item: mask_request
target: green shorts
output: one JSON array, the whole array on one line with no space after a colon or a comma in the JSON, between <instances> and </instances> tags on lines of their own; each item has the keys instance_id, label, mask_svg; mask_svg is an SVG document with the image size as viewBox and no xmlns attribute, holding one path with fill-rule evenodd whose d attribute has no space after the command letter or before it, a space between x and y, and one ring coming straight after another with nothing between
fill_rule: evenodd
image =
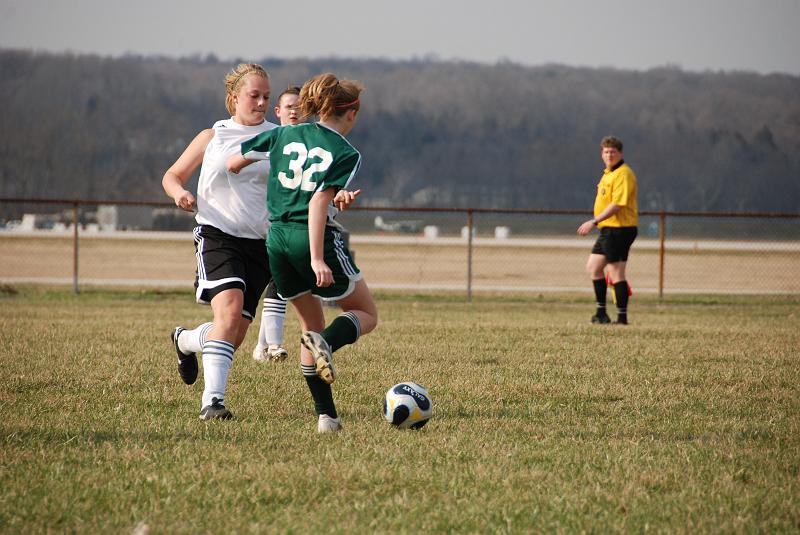
<instances>
[{"instance_id":1,"label":"green shorts","mask_svg":"<svg viewBox=\"0 0 800 535\"><path fill-rule=\"evenodd\" d=\"M335 301L345 297L353 291L356 283L362 276L345 244L341 232L334 228L326 226L324 236L324 260L331 270L334 280L332 285L321 288L316 286L316 276L311 267L308 226L302 223L284 222L274 222L269 231L267 246L270 267L279 295L285 299L290 300L306 293L310 292L326 301Z\"/></svg>"}]
</instances>

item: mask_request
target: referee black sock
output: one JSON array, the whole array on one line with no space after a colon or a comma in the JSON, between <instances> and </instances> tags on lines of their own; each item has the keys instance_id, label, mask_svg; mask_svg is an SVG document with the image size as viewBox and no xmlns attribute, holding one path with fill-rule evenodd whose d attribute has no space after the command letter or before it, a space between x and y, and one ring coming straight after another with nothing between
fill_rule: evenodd
<instances>
[{"instance_id":1,"label":"referee black sock","mask_svg":"<svg viewBox=\"0 0 800 535\"><path fill-rule=\"evenodd\" d=\"M301 370L311 393L317 415L325 414L333 418L338 417L333 399L331 386L323 381L317 374L315 365L301 365Z\"/></svg>"},{"instance_id":2,"label":"referee black sock","mask_svg":"<svg viewBox=\"0 0 800 535\"><path fill-rule=\"evenodd\" d=\"M614 288L618 313L618 321L622 322L627 321L627 308L629 296L628 294L629 288L626 280L622 280L614 283Z\"/></svg>"},{"instance_id":3,"label":"referee black sock","mask_svg":"<svg viewBox=\"0 0 800 535\"><path fill-rule=\"evenodd\" d=\"M595 279L592 281L596 298L597 309L596 314L598 316L607 316L606 307L607 285L605 278Z\"/></svg>"}]
</instances>

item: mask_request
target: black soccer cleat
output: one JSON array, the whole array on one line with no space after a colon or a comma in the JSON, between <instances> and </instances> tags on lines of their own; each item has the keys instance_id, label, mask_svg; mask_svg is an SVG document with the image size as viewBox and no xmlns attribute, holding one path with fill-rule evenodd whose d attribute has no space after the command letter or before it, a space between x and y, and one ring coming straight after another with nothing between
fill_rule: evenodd
<instances>
[{"instance_id":1,"label":"black soccer cleat","mask_svg":"<svg viewBox=\"0 0 800 535\"><path fill-rule=\"evenodd\" d=\"M178 325L171 333L171 339L174 345L178 360L178 371L181 378L186 385L191 385L196 382L198 374L198 365L197 358L195 353L185 353L179 349L178 338L181 332L186 330Z\"/></svg>"},{"instance_id":2,"label":"black soccer cleat","mask_svg":"<svg viewBox=\"0 0 800 535\"><path fill-rule=\"evenodd\" d=\"M592 316L591 321L592 324L607 324L611 323L611 319L608 315L604 314L600 315L596 315Z\"/></svg>"},{"instance_id":3,"label":"black soccer cleat","mask_svg":"<svg viewBox=\"0 0 800 535\"><path fill-rule=\"evenodd\" d=\"M628 321L626 317L620 317L613 323L616 325L628 325Z\"/></svg>"},{"instance_id":4,"label":"black soccer cleat","mask_svg":"<svg viewBox=\"0 0 800 535\"><path fill-rule=\"evenodd\" d=\"M199 418L206 421L214 419L227 420L232 419L233 417L232 413L224 406L223 401L215 397L214 397L211 404L203 407L199 414Z\"/></svg>"}]
</instances>

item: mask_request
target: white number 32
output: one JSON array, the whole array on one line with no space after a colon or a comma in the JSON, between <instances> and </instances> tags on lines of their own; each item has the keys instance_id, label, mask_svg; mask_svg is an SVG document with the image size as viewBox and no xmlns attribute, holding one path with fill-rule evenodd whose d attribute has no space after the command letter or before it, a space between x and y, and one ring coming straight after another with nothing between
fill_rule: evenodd
<instances>
[{"instance_id":1,"label":"white number 32","mask_svg":"<svg viewBox=\"0 0 800 535\"><path fill-rule=\"evenodd\" d=\"M320 147L314 147L309 150L303 143L293 142L286 145L283 150L283 154L288 156L297 153L297 157L289 160L289 169L291 177L282 171L278 173L278 178L282 185L289 189L295 189L299 187L305 191L313 191L317 188L317 183L311 180L313 174L326 171L332 163L333 158L330 152ZM318 159L307 168L303 170L304 165L308 159Z\"/></svg>"}]
</instances>

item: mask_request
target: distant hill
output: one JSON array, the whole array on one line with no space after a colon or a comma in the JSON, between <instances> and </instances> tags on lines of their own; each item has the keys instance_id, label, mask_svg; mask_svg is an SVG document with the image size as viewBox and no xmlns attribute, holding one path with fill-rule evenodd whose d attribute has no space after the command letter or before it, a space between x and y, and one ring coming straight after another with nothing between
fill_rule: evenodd
<instances>
[{"instance_id":1,"label":"distant hill","mask_svg":"<svg viewBox=\"0 0 800 535\"><path fill-rule=\"evenodd\" d=\"M526 67L510 63L487 65L460 62L349 60L279 60L263 57L259 62L270 71L274 93L326 70L366 84L360 121L350 138L365 160L357 184L364 189L363 202L370 205L590 209L601 168L598 140L609 132L624 139L626 159L639 175L641 209L712 211L800 211L800 77L716 72L692 73L671 67L642 72L550 66ZM0 50L0 196L148 200L166 200L159 180L197 132L226 116L222 79L233 64L210 58L107 57Z\"/></svg>"}]
</instances>

